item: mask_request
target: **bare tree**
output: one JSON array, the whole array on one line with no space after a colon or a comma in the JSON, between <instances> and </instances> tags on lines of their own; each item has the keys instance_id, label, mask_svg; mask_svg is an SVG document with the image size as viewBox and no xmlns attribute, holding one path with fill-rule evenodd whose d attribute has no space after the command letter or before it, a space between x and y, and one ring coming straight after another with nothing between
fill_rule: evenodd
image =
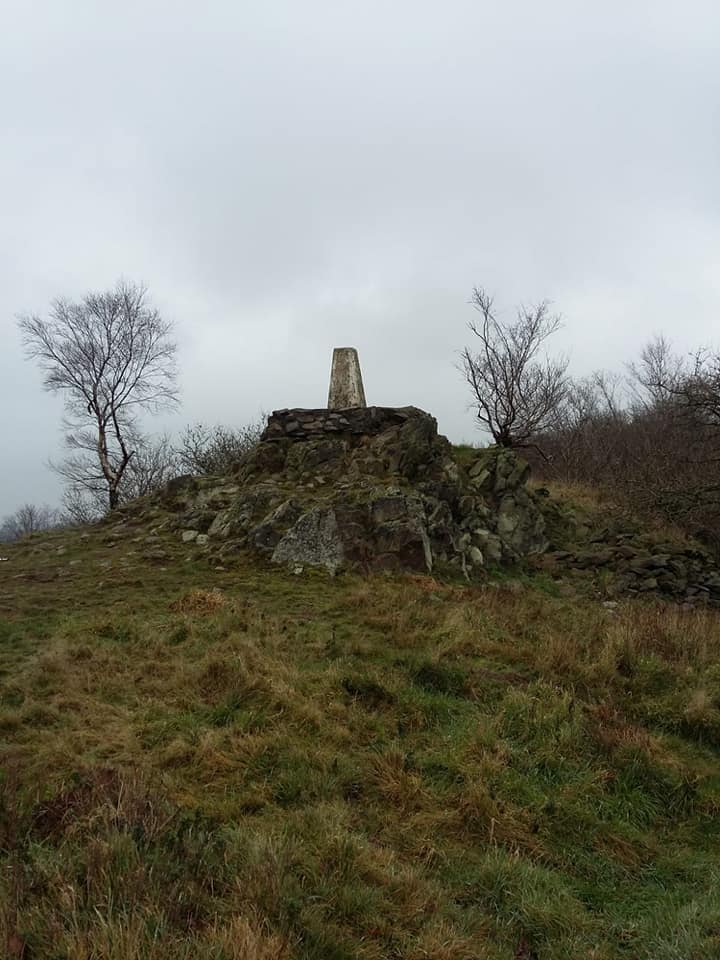
<instances>
[{"instance_id":1,"label":"bare tree","mask_svg":"<svg viewBox=\"0 0 720 960\"><path fill-rule=\"evenodd\" d=\"M684 430L692 431L697 439L716 440L720 432L720 354L707 348L702 348L685 358L676 354L668 340L661 336L650 341L643 349L638 363L629 366L636 401L647 408L656 409L662 408L680 422Z\"/></svg>"},{"instance_id":2,"label":"bare tree","mask_svg":"<svg viewBox=\"0 0 720 960\"><path fill-rule=\"evenodd\" d=\"M91 494L84 488L68 484L63 492L62 505L62 515L66 524L70 526L90 524L98 521L107 511L104 495L95 496Z\"/></svg>"},{"instance_id":3,"label":"bare tree","mask_svg":"<svg viewBox=\"0 0 720 960\"><path fill-rule=\"evenodd\" d=\"M685 360L674 354L668 341L661 337L650 342L643 351L640 364L632 369L636 379L655 402L661 402L674 405L681 411L692 416L697 422L696 426L708 428L720 428L720 353L702 347Z\"/></svg>"},{"instance_id":4,"label":"bare tree","mask_svg":"<svg viewBox=\"0 0 720 960\"><path fill-rule=\"evenodd\" d=\"M52 304L48 320L32 315L19 318L28 356L39 361L46 390L63 394L66 408L66 442L72 453L56 469L74 489L82 488L92 497L102 496L111 510L120 503L122 482L137 451L138 415L141 411L153 413L177 403L175 353L177 347L171 337L172 326L148 303L146 288L121 280L112 291L87 294L79 303L57 298Z\"/></svg>"},{"instance_id":5,"label":"bare tree","mask_svg":"<svg viewBox=\"0 0 720 960\"><path fill-rule=\"evenodd\" d=\"M564 479L578 479L580 470L586 468L592 473L599 459L603 467L615 462L619 452L618 439L625 436L622 429L627 419L624 401L623 379L618 375L607 371L596 371L586 377L569 381L566 393L548 432L534 437L535 445L553 460L553 474Z\"/></svg>"},{"instance_id":6,"label":"bare tree","mask_svg":"<svg viewBox=\"0 0 720 960\"><path fill-rule=\"evenodd\" d=\"M469 329L478 337L479 347L476 353L467 348L462 352L460 368L471 390L479 421L490 433L497 444L507 447L526 446L551 426L568 390L567 358L540 356L544 343L561 325L561 317L550 313L548 301L543 301L530 308L519 306L514 322L504 322L496 317L492 298L481 288L475 288L470 302L481 316L479 320L469 322Z\"/></svg>"},{"instance_id":7,"label":"bare tree","mask_svg":"<svg viewBox=\"0 0 720 960\"><path fill-rule=\"evenodd\" d=\"M635 403L647 409L653 409L667 403L675 389L680 385L687 372L682 358L675 354L669 340L664 335L657 335L645 344L640 354L639 360L628 365L629 379Z\"/></svg>"},{"instance_id":8,"label":"bare tree","mask_svg":"<svg viewBox=\"0 0 720 960\"><path fill-rule=\"evenodd\" d=\"M5 542L17 540L23 537L39 531L51 529L60 525L61 519L59 511L44 505L40 506L34 504L26 503L20 507L12 514L4 518L0 523L0 540Z\"/></svg>"}]
</instances>

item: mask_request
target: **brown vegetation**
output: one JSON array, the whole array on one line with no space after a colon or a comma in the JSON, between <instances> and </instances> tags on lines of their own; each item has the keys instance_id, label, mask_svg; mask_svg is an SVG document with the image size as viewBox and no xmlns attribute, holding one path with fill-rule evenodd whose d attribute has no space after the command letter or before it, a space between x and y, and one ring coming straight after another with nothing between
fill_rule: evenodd
<instances>
[{"instance_id":1,"label":"brown vegetation","mask_svg":"<svg viewBox=\"0 0 720 960\"><path fill-rule=\"evenodd\" d=\"M720 484L717 473L720 462L720 355L700 352L689 364L673 354L666 341L659 339L647 345L638 364L633 365L629 381L600 372L573 384L557 414L554 425L534 438L547 456L534 460L537 475L543 478L590 485L635 514L679 527L720 550Z\"/></svg>"},{"instance_id":2,"label":"brown vegetation","mask_svg":"<svg viewBox=\"0 0 720 960\"><path fill-rule=\"evenodd\" d=\"M293 575L237 560L230 570L215 571L163 528L152 534L167 555L162 565L141 560L143 528L129 526L120 540L109 529L45 534L9 548L10 560L0 571L3 619L0 623L0 764L4 772L0 821L0 938L31 957L106 960L253 960L439 959L445 960L628 956L648 959L711 956L717 949L716 818L720 805L715 768L720 743L718 613L635 601L607 610L587 593L543 576L491 580L475 586L423 577ZM108 561L119 575L98 578Z\"/></svg>"}]
</instances>

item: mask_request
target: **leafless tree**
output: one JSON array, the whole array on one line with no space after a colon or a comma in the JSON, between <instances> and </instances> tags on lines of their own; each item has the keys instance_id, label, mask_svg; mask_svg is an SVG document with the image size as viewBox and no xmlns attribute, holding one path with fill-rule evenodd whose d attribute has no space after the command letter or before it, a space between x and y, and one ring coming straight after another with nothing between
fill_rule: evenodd
<instances>
[{"instance_id":1,"label":"leafless tree","mask_svg":"<svg viewBox=\"0 0 720 960\"><path fill-rule=\"evenodd\" d=\"M85 295L79 303L57 298L52 304L48 320L32 314L18 319L29 358L37 359L44 374L44 388L63 395L66 409L66 443L72 452L56 469L74 489L83 488L92 497L102 496L111 510L120 502L123 479L137 453L135 440L139 434L137 421L140 411L153 413L177 403L175 354L177 348L171 336L172 327L148 301L146 288L121 280L113 290Z\"/></svg>"},{"instance_id":2,"label":"leafless tree","mask_svg":"<svg viewBox=\"0 0 720 960\"><path fill-rule=\"evenodd\" d=\"M147 495L159 489L180 472L179 460L171 439L167 434L153 438L144 438L137 446L137 453L128 466L123 489L123 499L126 501Z\"/></svg>"},{"instance_id":3,"label":"leafless tree","mask_svg":"<svg viewBox=\"0 0 720 960\"><path fill-rule=\"evenodd\" d=\"M481 317L467 325L479 341L477 353L466 347L461 354L460 368L471 390L478 420L500 446L510 447L525 446L551 426L568 390L567 359L563 357L552 358L542 354L545 341L561 327L561 317L550 313L548 301L543 301L529 309L520 305L512 322L504 322L495 315L493 299L481 288L475 288L470 301Z\"/></svg>"},{"instance_id":4,"label":"leafless tree","mask_svg":"<svg viewBox=\"0 0 720 960\"><path fill-rule=\"evenodd\" d=\"M679 428L696 440L715 447L720 440L720 354L704 347L685 358L675 353L670 342L663 337L656 337L643 348L639 362L629 367L636 402L651 410L663 409Z\"/></svg>"},{"instance_id":5,"label":"leafless tree","mask_svg":"<svg viewBox=\"0 0 720 960\"><path fill-rule=\"evenodd\" d=\"M685 359L675 354L669 341L662 337L655 337L643 350L639 364L631 366L631 373L636 383L655 404L662 403L673 406L681 413L696 419L696 426L714 429L720 428L720 353L707 348L701 348Z\"/></svg>"},{"instance_id":6,"label":"leafless tree","mask_svg":"<svg viewBox=\"0 0 720 960\"><path fill-rule=\"evenodd\" d=\"M63 492L62 503L62 515L66 524L70 526L91 524L100 520L107 510L105 498L102 494L96 496L90 493L86 489L68 484Z\"/></svg>"},{"instance_id":7,"label":"leafless tree","mask_svg":"<svg viewBox=\"0 0 720 960\"><path fill-rule=\"evenodd\" d=\"M657 335L645 344L641 351L638 361L628 365L629 381L635 403L645 408L655 408L668 402L671 393L683 380L686 372L684 360L675 353L669 340L664 335Z\"/></svg>"},{"instance_id":8,"label":"leafless tree","mask_svg":"<svg viewBox=\"0 0 720 960\"><path fill-rule=\"evenodd\" d=\"M606 371L597 371L586 377L569 381L564 399L558 409L549 431L534 438L536 446L553 459L554 475L567 479L578 479L579 472L585 468L591 470L598 459L605 465L615 461L619 453L618 441L627 417L623 379L619 375Z\"/></svg>"},{"instance_id":9,"label":"leafless tree","mask_svg":"<svg viewBox=\"0 0 720 960\"><path fill-rule=\"evenodd\" d=\"M33 533L54 528L61 524L61 519L59 511L44 505L40 506L34 504L26 503L17 509L13 514L6 517L0 523L0 541L13 541Z\"/></svg>"}]
</instances>

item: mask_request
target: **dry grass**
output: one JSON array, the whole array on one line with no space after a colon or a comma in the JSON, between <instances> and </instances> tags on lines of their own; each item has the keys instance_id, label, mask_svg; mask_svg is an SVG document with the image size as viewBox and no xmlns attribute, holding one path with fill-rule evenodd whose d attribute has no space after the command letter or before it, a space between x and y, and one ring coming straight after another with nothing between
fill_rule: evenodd
<instances>
[{"instance_id":1,"label":"dry grass","mask_svg":"<svg viewBox=\"0 0 720 960\"><path fill-rule=\"evenodd\" d=\"M582 509L595 512L600 508L610 506L619 510L621 505L609 493L598 487L576 482L566 482L558 480L552 480L532 479L529 486L533 489L546 489L554 499L566 503L570 503Z\"/></svg>"},{"instance_id":2,"label":"dry grass","mask_svg":"<svg viewBox=\"0 0 720 960\"><path fill-rule=\"evenodd\" d=\"M228 601L221 591L216 589L211 591L198 589L194 589L170 604L170 609L175 612L190 614L197 614L208 615L216 612L227 606Z\"/></svg>"},{"instance_id":3,"label":"dry grass","mask_svg":"<svg viewBox=\"0 0 720 960\"><path fill-rule=\"evenodd\" d=\"M470 586L422 577L296 577L239 563L230 574L213 574L168 540L167 570L136 555L131 578L98 586L98 571L123 558L101 527L90 540L15 548L0 593L14 598L0 629L0 942L37 960L182 960L186 958L319 960L568 958L682 960L714 955L720 911L717 879L720 723L720 619L716 614L635 601L611 611L580 595L557 596L541 577ZM86 567L67 566L81 552Z\"/></svg>"}]
</instances>

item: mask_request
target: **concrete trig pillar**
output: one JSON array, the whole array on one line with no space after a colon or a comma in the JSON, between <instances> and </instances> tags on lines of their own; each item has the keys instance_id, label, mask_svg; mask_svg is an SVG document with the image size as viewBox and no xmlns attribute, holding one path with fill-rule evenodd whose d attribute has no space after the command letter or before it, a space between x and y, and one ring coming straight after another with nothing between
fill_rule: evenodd
<instances>
[{"instance_id":1,"label":"concrete trig pillar","mask_svg":"<svg viewBox=\"0 0 720 960\"><path fill-rule=\"evenodd\" d=\"M330 384L328 399L328 408L340 410L355 407L366 407L366 403L357 349L350 347L334 348L333 354Z\"/></svg>"}]
</instances>

